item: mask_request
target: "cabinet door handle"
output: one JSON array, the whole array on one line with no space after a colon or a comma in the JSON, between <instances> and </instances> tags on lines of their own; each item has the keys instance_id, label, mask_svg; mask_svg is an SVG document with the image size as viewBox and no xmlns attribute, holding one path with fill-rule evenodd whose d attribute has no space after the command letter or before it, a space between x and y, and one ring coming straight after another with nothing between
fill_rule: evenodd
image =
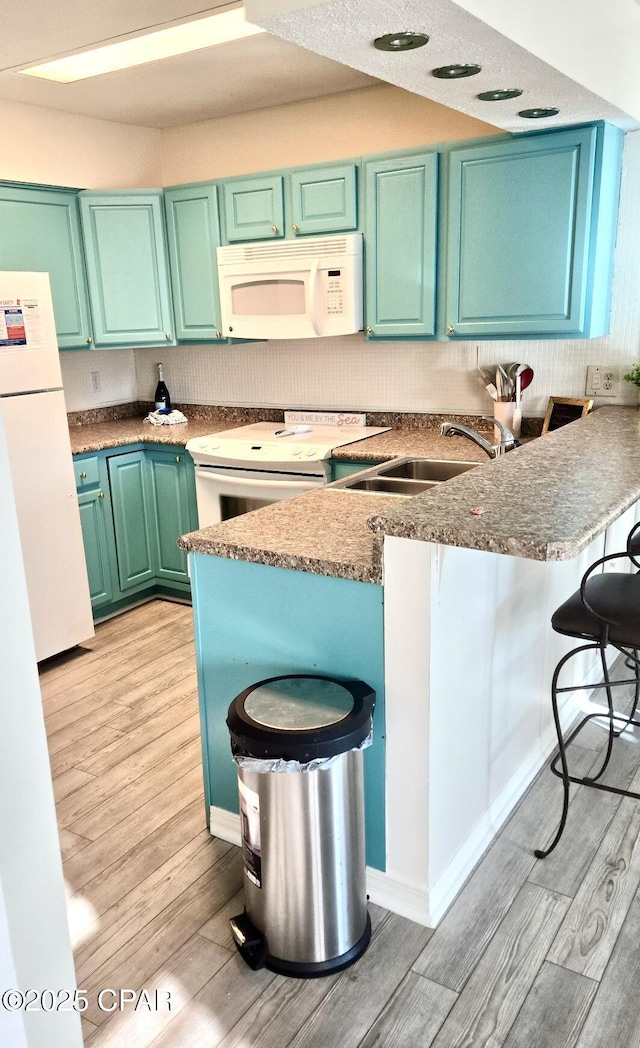
<instances>
[{"instance_id":1,"label":"cabinet door handle","mask_svg":"<svg viewBox=\"0 0 640 1048\"><path fill-rule=\"evenodd\" d=\"M454 332L454 327L450 325L448 325L447 328L447 334L453 334Z\"/></svg>"},{"instance_id":2,"label":"cabinet door handle","mask_svg":"<svg viewBox=\"0 0 640 1048\"><path fill-rule=\"evenodd\" d=\"M98 498L100 499L104 499L104 494L101 490L98 494Z\"/></svg>"},{"instance_id":3,"label":"cabinet door handle","mask_svg":"<svg viewBox=\"0 0 640 1048\"><path fill-rule=\"evenodd\" d=\"M176 462L179 463L182 461L182 457L181 455L177 455L176 458Z\"/></svg>"},{"instance_id":4,"label":"cabinet door handle","mask_svg":"<svg viewBox=\"0 0 640 1048\"><path fill-rule=\"evenodd\" d=\"M293 225L292 223L292 230L293 232L297 232L298 230L298 225L294 223Z\"/></svg>"},{"instance_id":5,"label":"cabinet door handle","mask_svg":"<svg viewBox=\"0 0 640 1048\"><path fill-rule=\"evenodd\" d=\"M167 340L171 340L171 336L172 337L170 333L165 333L165 337Z\"/></svg>"},{"instance_id":6,"label":"cabinet door handle","mask_svg":"<svg viewBox=\"0 0 640 1048\"><path fill-rule=\"evenodd\" d=\"M277 234L278 232L279 231L277 226L276 225L272 225L271 229L274 234Z\"/></svg>"},{"instance_id":7,"label":"cabinet door handle","mask_svg":"<svg viewBox=\"0 0 640 1048\"><path fill-rule=\"evenodd\" d=\"M80 479L86 479L87 476L86 472L82 471L79 475Z\"/></svg>"},{"instance_id":8,"label":"cabinet door handle","mask_svg":"<svg viewBox=\"0 0 640 1048\"><path fill-rule=\"evenodd\" d=\"M373 334L373 328L371 327L367 327L365 332L368 336L369 335Z\"/></svg>"},{"instance_id":9,"label":"cabinet door handle","mask_svg":"<svg viewBox=\"0 0 640 1048\"><path fill-rule=\"evenodd\" d=\"M86 338L86 344L91 344L92 342L92 337L90 336Z\"/></svg>"},{"instance_id":10,"label":"cabinet door handle","mask_svg":"<svg viewBox=\"0 0 640 1048\"><path fill-rule=\"evenodd\" d=\"M216 333L216 338L218 339L222 338L222 332L219 330L217 330Z\"/></svg>"}]
</instances>

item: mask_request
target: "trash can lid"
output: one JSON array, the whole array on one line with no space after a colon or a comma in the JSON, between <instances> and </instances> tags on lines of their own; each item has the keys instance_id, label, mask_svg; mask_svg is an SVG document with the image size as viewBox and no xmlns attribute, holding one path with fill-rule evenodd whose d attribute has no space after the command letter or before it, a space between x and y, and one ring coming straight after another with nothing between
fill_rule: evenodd
<instances>
[{"instance_id":1,"label":"trash can lid","mask_svg":"<svg viewBox=\"0 0 640 1048\"><path fill-rule=\"evenodd\" d=\"M261 758L280 758L305 763L318 758L329 757L359 746L370 733L375 694L369 686L358 680L343 680L317 675L287 675L270 678L253 684L234 699L230 706L227 721L235 753Z\"/></svg>"}]
</instances>

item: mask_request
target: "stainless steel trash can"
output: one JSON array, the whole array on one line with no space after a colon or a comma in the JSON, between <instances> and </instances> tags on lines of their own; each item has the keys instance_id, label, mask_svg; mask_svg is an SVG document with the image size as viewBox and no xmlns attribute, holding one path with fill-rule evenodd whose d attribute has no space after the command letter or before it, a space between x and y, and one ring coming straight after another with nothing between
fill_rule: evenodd
<instances>
[{"instance_id":1,"label":"stainless steel trash can","mask_svg":"<svg viewBox=\"0 0 640 1048\"><path fill-rule=\"evenodd\" d=\"M366 896L363 767L363 748L370 739L375 694L365 682L312 675L286 675L261 681L244 690L231 704L227 718L233 755L237 763L244 866L245 911L231 920L232 935L241 954L252 968L263 967L298 978L321 976L349 966L365 951L371 935Z\"/></svg>"}]
</instances>

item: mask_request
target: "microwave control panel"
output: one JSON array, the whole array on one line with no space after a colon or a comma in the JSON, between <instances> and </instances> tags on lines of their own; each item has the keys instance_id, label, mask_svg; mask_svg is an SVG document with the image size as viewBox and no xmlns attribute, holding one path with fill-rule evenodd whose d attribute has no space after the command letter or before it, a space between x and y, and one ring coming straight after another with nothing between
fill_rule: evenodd
<instances>
[{"instance_id":1,"label":"microwave control panel","mask_svg":"<svg viewBox=\"0 0 640 1048\"><path fill-rule=\"evenodd\" d=\"M326 295L326 312L328 316L342 316L344 313L344 298L345 296L343 270L337 268L324 271L322 275L325 279Z\"/></svg>"}]
</instances>

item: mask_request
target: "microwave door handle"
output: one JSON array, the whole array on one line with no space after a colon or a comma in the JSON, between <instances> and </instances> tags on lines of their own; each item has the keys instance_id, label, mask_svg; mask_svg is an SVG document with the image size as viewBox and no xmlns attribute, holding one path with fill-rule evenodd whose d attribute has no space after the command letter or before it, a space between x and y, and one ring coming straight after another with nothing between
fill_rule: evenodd
<instances>
[{"instance_id":1,"label":"microwave door handle","mask_svg":"<svg viewBox=\"0 0 640 1048\"><path fill-rule=\"evenodd\" d=\"M312 325L317 337L321 335L319 320L317 313L317 283L319 268L319 263L317 259L312 262L309 272L309 281L308 286L309 290L307 308L308 315L310 316Z\"/></svg>"}]
</instances>

